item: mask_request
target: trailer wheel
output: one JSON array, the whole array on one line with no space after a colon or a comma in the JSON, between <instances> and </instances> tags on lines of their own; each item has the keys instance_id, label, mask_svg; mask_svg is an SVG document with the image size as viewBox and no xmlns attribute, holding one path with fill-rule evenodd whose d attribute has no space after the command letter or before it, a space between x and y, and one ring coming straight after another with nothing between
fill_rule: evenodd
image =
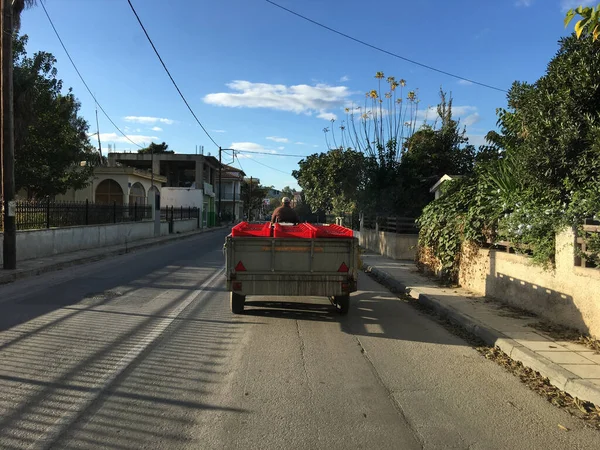
<instances>
[{"instance_id":1,"label":"trailer wheel","mask_svg":"<svg viewBox=\"0 0 600 450\"><path fill-rule=\"evenodd\" d=\"M334 299L334 303L336 307L338 312L342 315L346 315L348 313L350 304L350 299L349 295L344 295L340 296L335 296Z\"/></svg>"},{"instance_id":2,"label":"trailer wheel","mask_svg":"<svg viewBox=\"0 0 600 450\"><path fill-rule=\"evenodd\" d=\"M242 314L244 311L245 296L231 291L230 296L230 304L231 312L235 314Z\"/></svg>"}]
</instances>

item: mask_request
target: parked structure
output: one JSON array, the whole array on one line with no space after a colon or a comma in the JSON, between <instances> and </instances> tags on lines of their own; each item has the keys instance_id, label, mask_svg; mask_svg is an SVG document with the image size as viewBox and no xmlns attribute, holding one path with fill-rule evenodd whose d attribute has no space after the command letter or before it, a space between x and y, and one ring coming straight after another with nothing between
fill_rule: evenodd
<instances>
[{"instance_id":1,"label":"parked structure","mask_svg":"<svg viewBox=\"0 0 600 450\"><path fill-rule=\"evenodd\" d=\"M236 221L243 217L243 202L241 198L241 186L244 179L245 173L241 170L231 166L223 165L221 180L222 192L219 198L217 182L217 199L220 198L222 203L221 208L223 219L229 218L233 221Z\"/></svg>"},{"instance_id":2,"label":"parked structure","mask_svg":"<svg viewBox=\"0 0 600 450\"><path fill-rule=\"evenodd\" d=\"M156 174L153 179L151 173L147 170L130 167L96 167L90 185L80 190L69 190L64 194L55 196L55 200L59 202L69 201L78 202L88 201L92 203L126 205L124 204L137 205L153 204L153 192L159 189L167 181L166 177Z\"/></svg>"},{"instance_id":3,"label":"parked structure","mask_svg":"<svg viewBox=\"0 0 600 450\"><path fill-rule=\"evenodd\" d=\"M444 174L430 189L430 193L434 193L434 198L437 199L442 195L442 186L445 182L450 181L455 179L459 179L463 177L463 175L452 175Z\"/></svg>"},{"instance_id":4,"label":"parked structure","mask_svg":"<svg viewBox=\"0 0 600 450\"><path fill-rule=\"evenodd\" d=\"M163 153L156 154L124 153L108 153L108 167L126 166L153 172L155 176L160 176L165 178L160 190L163 205L167 199L169 205L176 207L200 207L202 211L202 226L214 226L216 222L216 191L215 187L218 183L219 162L217 158L210 156L191 154Z\"/></svg>"}]
</instances>

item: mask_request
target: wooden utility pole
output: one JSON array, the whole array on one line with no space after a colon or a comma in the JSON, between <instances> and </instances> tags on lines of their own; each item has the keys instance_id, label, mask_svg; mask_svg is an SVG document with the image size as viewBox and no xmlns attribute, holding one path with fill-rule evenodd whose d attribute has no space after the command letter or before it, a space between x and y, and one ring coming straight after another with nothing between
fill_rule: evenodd
<instances>
[{"instance_id":1,"label":"wooden utility pole","mask_svg":"<svg viewBox=\"0 0 600 450\"><path fill-rule=\"evenodd\" d=\"M14 129L13 106L13 58L12 53L13 19L12 0L1 0L0 7L1 53L0 57L1 71L1 83L0 87L1 93L1 136L0 140L2 172L2 198L4 231L3 244L3 269L8 270L16 269L16 227L14 206L15 191L14 168Z\"/></svg>"},{"instance_id":2,"label":"wooden utility pole","mask_svg":"<svg viewBox=\"0 0 600 450\"><path fill-rule=\"evenodd\" d=\"M222 192L222 150L220 146L219 148L219 185L218 206L218 217L219 225L221 225L221 214Z\"/></svg>"},{"instance_id":3,"label":"wooden utility pole","mask_svg":"<svg viewBox=\"0 0 600 450\"><path fill-rule=\"evenodd\" d=\"M252 192L253 178L251 175L250 179L249 196L249 204L248 219L249 223L251 221L252 205Z\"/></svg>"},{"instance_id":4,"label":"wooden utility pole","mask_svg":"<svg viewBox=\"0 0 600 450\"><path fill-rule=\"evenodd\" d=\"M96 105L96 110L95 110L97 126L97 136L100 160L100 166L103 166L103 159L101 143L99 128L97 104Z\"/></svg>"}]
</instances>

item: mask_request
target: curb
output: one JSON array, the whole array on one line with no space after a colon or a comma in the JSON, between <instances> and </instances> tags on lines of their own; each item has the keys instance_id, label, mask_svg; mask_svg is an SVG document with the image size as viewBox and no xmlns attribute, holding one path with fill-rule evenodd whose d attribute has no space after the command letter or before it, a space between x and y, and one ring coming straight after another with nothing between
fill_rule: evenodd
<instances>
[{"instance_id":1,"label":"curb","mask_svg":"<svg viewBox=\"0 0 600 450\"><path fill-rule=\"evenodd\" d=\"M416 289L407 286L384 271L367 265L364 271L371 275L383 284L392 289L410 296L426 307L433 310L443 317L483 340L487 345L498 347L512 359L520 362L525 366L538 372L549 380L552 385L574 397L600 405L600 387L572 373L555 363L527 348L500 332L438 300L433 296L425 294Z\"/></svg>"},{"instance_id":2,"label":"curb","mask_svg":"<svg viewBox=\"0 0 600 450\"><path fill-rule=\"evenodd\" d=\"M24 279L43 274L61 270L76 265L99 261L114 256L130 253L140 249L150 248L189 238L206 233L225 229L228 227L213 227L215 228L204 229L167 237L151 242L129 243L121 246L117 249L93 255L80 257L36 268L20 270L10 273L4 274L0 273L0 285L9 284L18 280Z\"/></svg>"}]
</instances>

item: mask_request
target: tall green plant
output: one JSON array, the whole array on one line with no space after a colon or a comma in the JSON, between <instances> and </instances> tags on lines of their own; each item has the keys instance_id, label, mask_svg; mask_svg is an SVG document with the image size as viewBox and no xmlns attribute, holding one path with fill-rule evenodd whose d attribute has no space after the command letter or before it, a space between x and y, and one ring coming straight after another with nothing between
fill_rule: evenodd
<instances>
[{"instance_id":1,"label":"tall green plant","mask_svg":"<svg viewBox=\"0 0 600 450\"><path fill-rule=\"evenodd\" d=\"M402 79L398 80L392 76L385 78L384 72L377 72L375 77L378 81L378 87L369 91L365 94L364 105L353 104L345 109L346 116L339 127L339 133L335 128L335 120L330 121L332 126L324 129L325 137L328 147L335 147L350 148L364 153L367 157L372 158L382 167L393 167L401 158L400 150L404 141L414 133L416 128L418 108L420 101L415 90L408 91L405 98L406 81Z\"/></svg>"}]
</instances>

